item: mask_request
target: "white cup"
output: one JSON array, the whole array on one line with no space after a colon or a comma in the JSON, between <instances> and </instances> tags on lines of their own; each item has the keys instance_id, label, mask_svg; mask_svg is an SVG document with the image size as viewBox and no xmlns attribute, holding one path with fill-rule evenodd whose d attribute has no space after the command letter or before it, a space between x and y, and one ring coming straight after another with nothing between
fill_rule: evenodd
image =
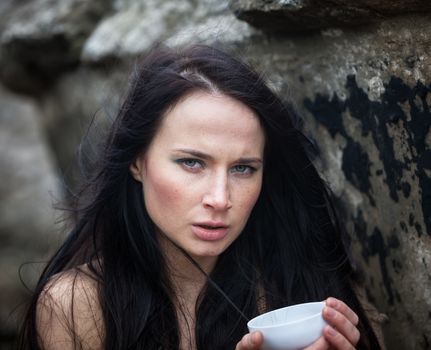
<instances>
[{"instance_id":1,"label":"white cup","mask_svg":"<svg viewBox=\"0 0 431 350\"><path fill-rule=\"evenodd\" d=\"M310 345L321 336L326 323L322 316L322 311L325 306L325 302L312 302L310 303L298 304L274 310L258 316L249 321L247 325L250 332L259 331L263 334L264 341L262 350L300 350Z\"/></svg>"}]
</instances>

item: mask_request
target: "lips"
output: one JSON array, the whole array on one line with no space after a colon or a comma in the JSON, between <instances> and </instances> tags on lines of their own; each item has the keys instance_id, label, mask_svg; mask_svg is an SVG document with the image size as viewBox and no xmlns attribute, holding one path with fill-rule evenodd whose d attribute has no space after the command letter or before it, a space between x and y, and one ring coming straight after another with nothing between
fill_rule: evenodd
<instances>
[{"instance_id":1,"label":"lips","mask_svg":"<svg viewBox=\"0 0 431 350\"><path fill-rule=\"evenodd\" d=\"M192 225L192 232L200 239L206 241L214 241L222 239L227 235L229 226L221 222L202 222L200 223L196 223Z\"/></svg>"}]
</instances>

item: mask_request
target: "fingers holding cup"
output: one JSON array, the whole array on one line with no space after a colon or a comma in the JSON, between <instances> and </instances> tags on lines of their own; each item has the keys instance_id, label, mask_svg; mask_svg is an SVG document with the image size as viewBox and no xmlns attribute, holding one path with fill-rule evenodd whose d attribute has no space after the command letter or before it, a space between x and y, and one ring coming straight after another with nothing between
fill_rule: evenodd
<instances>
[{"instance_id":1,"label":"fingers holding cup","mask_svg":"<svg viewBox=\"0 0 431 350\"><path fill-rule=\"evenodd\" d=\"M341 313L347 318L348 318L353 325L357 326L359 322L359 318L357 314L346 304L342 301L338 299L331 297L329 297L326 301L326 306L331 307L335 309Z\"/></svg>"},{"instance_id":2,"label":"fingers holding cup","mask_svg":"<svg viewBox=\"0 0 431 350\"><path fill-rule=\"evenodd\" d=\"M259 332L253 332L245 335L237 345L235 349L236 350L259 350L262 345L263 341L263 337L261 333Z\"/></svg>"},{"instance_id":3,"label":"fingers holding cup","mask_svg":"<svg viewBox=\"0 0 431 350\"><path fill-rule=\"evenodd\" d=\"M360 333L356 326L358 323L358 316L346 304L339 300L334 298L329 298L326 303L326 306L323 311L323 317L328 322L329 326L325 328L324 334L326 339L337 349L354 349L354 347L358 342L360 338Z\"/></svg>"}]
</instances>

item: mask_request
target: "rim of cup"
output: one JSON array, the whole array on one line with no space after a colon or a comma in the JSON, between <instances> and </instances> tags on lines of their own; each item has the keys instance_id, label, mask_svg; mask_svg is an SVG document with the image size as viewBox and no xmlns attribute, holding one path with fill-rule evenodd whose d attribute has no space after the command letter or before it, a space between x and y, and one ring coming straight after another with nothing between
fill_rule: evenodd
<instances>
[{"instance_id":1,"label":"rim of cup","mask_svg":"<svg viewBox=\"0 0 431 350\"><path fill-rule=\"evenodd\" d=\"M248 327L259 329L274 328L288 325L297 323L322 315L322 311L324 307L324 301L318 302L313 302L297 304L292 305L267 312L255 317L247 323ZM282 322L270 325L254 325L255 322L262 318L266 317L270 314L284 309L291 308L300 307L306 304L312 304L314 305L319 304L323 307L319 311L308 316L305 316L301 318L284 322Z\"/></svg>"}]
</instances>

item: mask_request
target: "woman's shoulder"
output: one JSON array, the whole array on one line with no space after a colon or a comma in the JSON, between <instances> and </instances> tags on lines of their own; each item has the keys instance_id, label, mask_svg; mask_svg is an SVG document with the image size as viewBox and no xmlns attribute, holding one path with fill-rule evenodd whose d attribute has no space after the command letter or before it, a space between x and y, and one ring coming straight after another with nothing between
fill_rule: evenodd
<instances>
[{"instance_id":1,"label":"woman's shoulder","mask_svg":"<svg viewBox=\"0 0 431 350\"><path fill-rule=\"evenodd\" d=\"M57 349L61 346L63 350L79 348L86 349L100 349L102 344L103 334L103 317L99 299L99 288L100 284L94 273L91 272L87 265L83 265L76 268L71 269L52 276L42 291L37 301L36 321L39 341L44 349Z\"/></svg>"}]
</instances>

